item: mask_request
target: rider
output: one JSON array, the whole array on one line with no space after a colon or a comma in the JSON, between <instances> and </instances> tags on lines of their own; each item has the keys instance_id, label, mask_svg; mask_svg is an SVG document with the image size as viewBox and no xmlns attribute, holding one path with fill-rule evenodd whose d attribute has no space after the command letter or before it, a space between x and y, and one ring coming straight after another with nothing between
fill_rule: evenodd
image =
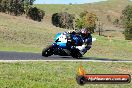
<instances>
[{"instance_id":1,"label":"rider","mask_svg":"<svg viewBox=\"0 0 132 88\"><path fill-rule=\"evenodd\" d=\"M88 28L84 28L82 29L81 30L81 31L77 33L74 31L71 32L71 31L68 33L77 34L78 34L82 36L83 42L82 46L77 46L77 48L81 51L79 52L83 55L91 48L92 42L92 37L90 32Z\"/></svg>"},{"instance_id":2,"label":"rider","mask_svg":"<svg viewBox=\"0 0 132 88\"><path fill-rule=\"evenodd\" d=\"M83 28L82 30L81 28L81 33L80 33L83 39L83 43L82 48L80 51L82 52L79 52L83 55L91 48L92 42L92 37L89 29L87 28Z\"/></svg>"}]
</instances>

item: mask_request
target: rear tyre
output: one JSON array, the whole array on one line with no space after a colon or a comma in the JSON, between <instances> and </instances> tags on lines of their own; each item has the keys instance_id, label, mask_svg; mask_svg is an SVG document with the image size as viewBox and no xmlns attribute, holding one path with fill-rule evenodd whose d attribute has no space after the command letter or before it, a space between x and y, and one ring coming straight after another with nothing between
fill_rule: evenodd
<instances>
[{"instance_id":1,"label":"rear tyre","mask_svg":"<svg viewBox=\"0 0 132 88\"><path fill-rule=\"evenodd\" d=\"M74 58L79 59L83 56L82 55L79 51L78 49L75 49L71 51L71 56Z\"/></svg>"}]
</instances>

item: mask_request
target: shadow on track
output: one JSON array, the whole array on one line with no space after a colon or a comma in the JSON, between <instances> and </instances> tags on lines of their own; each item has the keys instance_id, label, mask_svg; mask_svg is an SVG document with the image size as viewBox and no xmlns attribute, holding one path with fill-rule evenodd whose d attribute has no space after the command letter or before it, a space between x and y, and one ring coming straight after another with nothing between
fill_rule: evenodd
<instances>
[{"instance_id":1,"label":"shadow on track","mask_svg":"<svg viewBox=\"0 0 132 88\"><path fill-rule=\"evenodd\" d=\"M70 60L75 61L73 60L78 61L76 60L83 61L96 61L94 62L99 61L103 61L101 62L105 61L103 62L107 61L109 61L113 62L111 61L116 62L116 61L119 62L124 62L122 61L126 62L130 62L128 61L132 62L132 60L128 60L116 59L104 58L90 57L83 57L79 59L73 58L70 56L58 56L52 55L54 56L46 57L44 58L49 58L49 60L61 60L59 61L64 60L62 61L67 60L65 61Z\"/></svg>"},{"instance_id":2,"label":"shadow on track","mask_svg":"<svg viewBox=\"0 0 132 88\"><path fill-rule=\"evenodd\" d=\"M79 60L90 60L103 61L132 61L132 60L128 60L116 59L104 58L91 57L84 57Z\"/></svg>"}]
</instances>

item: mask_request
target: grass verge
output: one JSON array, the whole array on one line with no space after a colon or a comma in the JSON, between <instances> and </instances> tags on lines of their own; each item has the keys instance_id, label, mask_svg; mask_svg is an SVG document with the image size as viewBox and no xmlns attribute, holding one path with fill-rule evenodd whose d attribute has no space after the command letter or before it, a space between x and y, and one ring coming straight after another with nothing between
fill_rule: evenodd
<instances>
[{"instance_id":1,"label":"grass verge","mask_svg":"<svg viewBox=\"0 0 132 88\"><path fill-rule=\"evenodd\" d=\"M0 88L114 88L112 87L121 88L130 88L132 85L132 83L128 84L90 84L82 86L81 86L77 84L75 79L78 67L80 66L80 63L81 63L88 74L127 74L125 73L130 74L132 75L132 63L117 63L111 62L107 63L97 62L16 62L14 63L0 63Z\"/></svg>"}]
</instances>

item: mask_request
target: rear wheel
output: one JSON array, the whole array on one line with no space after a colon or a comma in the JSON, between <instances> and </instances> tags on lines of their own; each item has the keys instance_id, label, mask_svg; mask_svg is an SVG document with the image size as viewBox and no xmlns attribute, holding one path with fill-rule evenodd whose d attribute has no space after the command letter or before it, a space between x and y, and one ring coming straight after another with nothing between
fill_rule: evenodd
<instances>
[{"instance_id":1,"label":"rear wheel","mask_svg":"<svg viewBox=\"0 0 132 88\"><path fill-rule=\"evenodd\" d=\"M77 55L72 55L73 58L79 59L83 56L81 55L75 54Z\"/></svg>"},{"instance_id":2,"label":"rear wheel","mask_svg":"<svg viewBox=\"0 0 132 88\"><path fill-rule=\"evenodd\" d=\"M78 59L82 57L82 55L79 51L78 49L75 49L71 51L71 55L73 58L77 58Z\"/></svg>"}]
</instances>

